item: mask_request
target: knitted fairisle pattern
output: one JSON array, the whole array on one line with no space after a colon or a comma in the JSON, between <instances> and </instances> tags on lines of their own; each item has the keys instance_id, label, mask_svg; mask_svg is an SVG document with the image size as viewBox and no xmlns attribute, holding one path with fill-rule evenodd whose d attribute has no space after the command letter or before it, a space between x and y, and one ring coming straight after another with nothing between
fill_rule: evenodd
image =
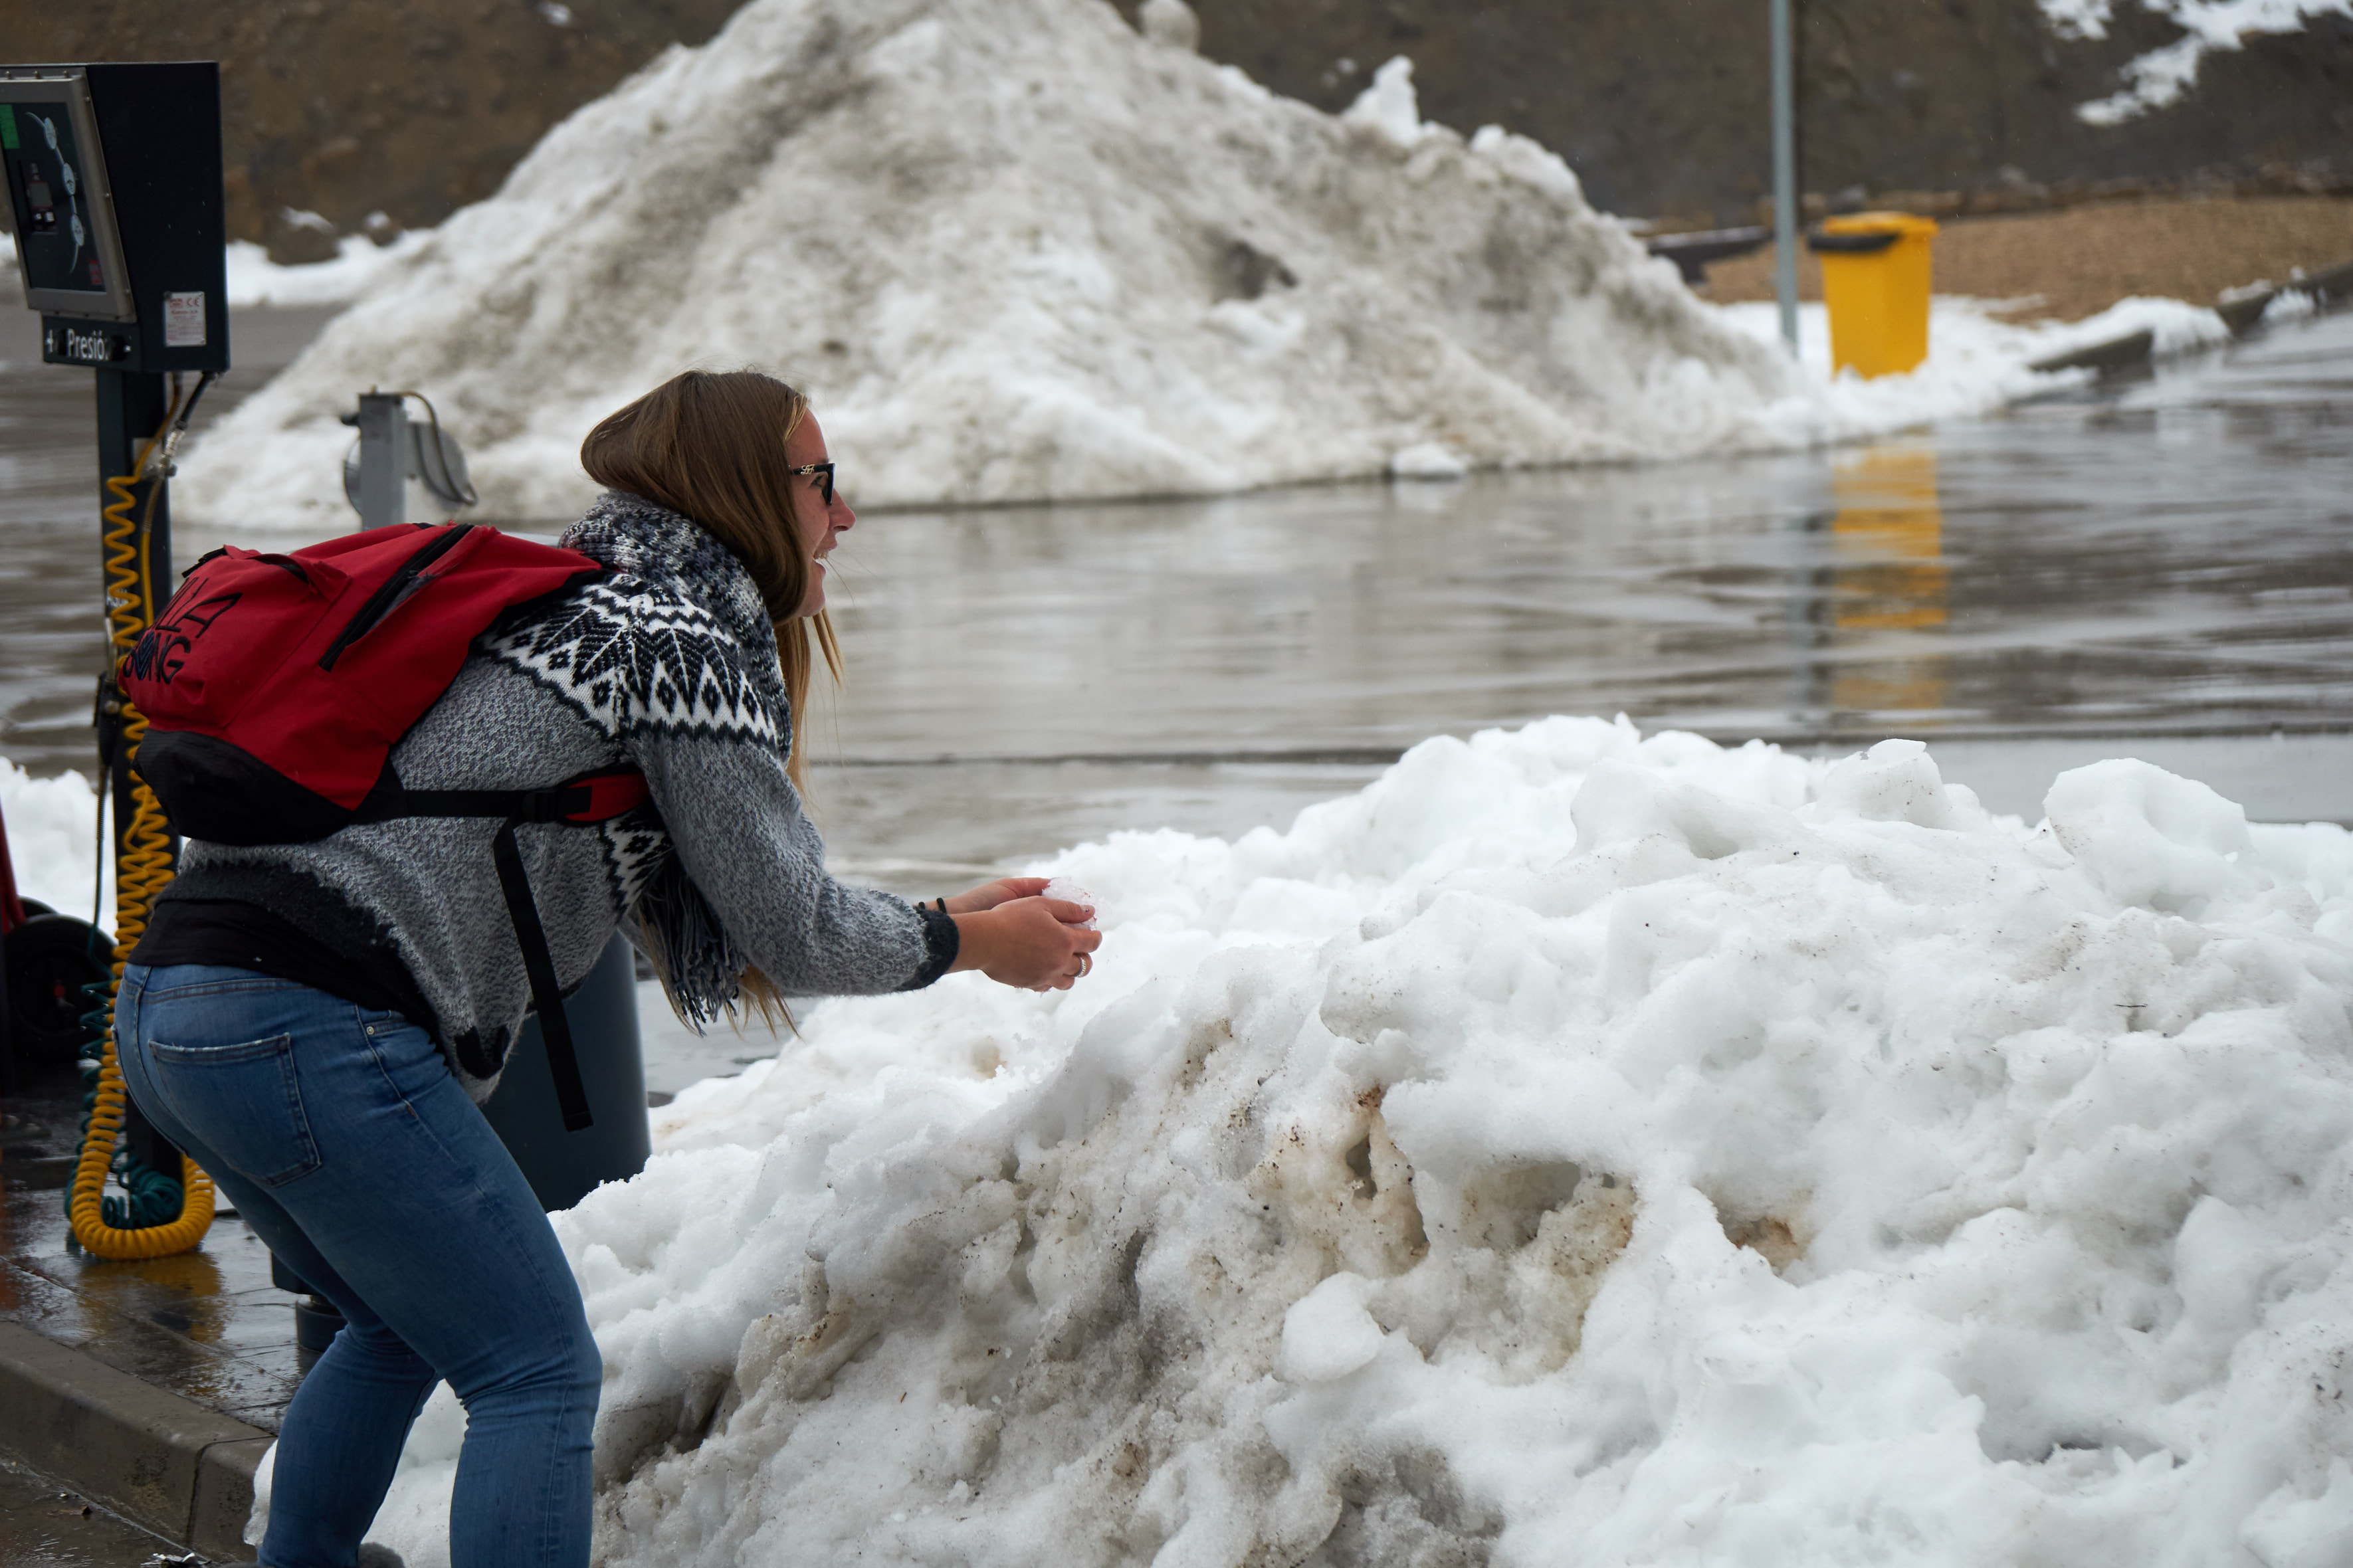
<instances>
[{"instance_id":1,"label":"knitted fairisle pattern","mask_svg":"<svg viewBox=\"0 0 2353 1568\"><path fill-rule=\"evenodd\" d=\"M658 959L683 1016L705 1023L736 999L743 968L754 964L787 995L869 994L930 984L955 960L955 922L886 894L834 881L785 765L792 732L772 627L747 574L723 547L686 518L617 494L603 500L565 541L610 565L607 574L513 611L484 637L443 696L393 751L392 765L408 789L520 789L629 767L646 773L650 804L596 827L526 824L516 831L560 984L568 992L586 975L619 923ZM231 847L190 840L181 876L164 900L227 900L259 907L291 923L396 994L416 994L469 1092L489 1096L529 1005L529 987L490 857L491 821L405 817L354 825L311 844Z\"/></svg>"},{"instance_id":2,"label":"knitted fairisle pattern","mask_svg":"<svg viewBox=\"0 0 2353 1568\"><path fill-rule=\"evenodd\" d=\"M784 762L790 749L790 715L772 626L755 585L735 557L692 521L635 496L607 491L559 542L612 567L612 574L494 629L480 649L560 695L583 719L618 743L667 734L771 747ZM634 917L682 1019L698 1032L739 1000L739 977L750 961L669 850L665 834L644 831L632 816L607 834L617 905Z\"/></svg>"},{"instance_id":3,"label":"knitted fairisle pattern","mask_svg":"<svg viewBox=\"0 0 2353 1568\"><path fill-rule=\"evenodd\" d=\"M618 700L631 705L623 723L789 744L790 717L772 625L757 588L735 556L691 520L633 496L607 491L559 542L610 566L614 575L575 596L563 613L543 617L528 641L508 637L493 647L512 663L560 680L590 708L609 709Z\"/></svg>"}]
</instances>

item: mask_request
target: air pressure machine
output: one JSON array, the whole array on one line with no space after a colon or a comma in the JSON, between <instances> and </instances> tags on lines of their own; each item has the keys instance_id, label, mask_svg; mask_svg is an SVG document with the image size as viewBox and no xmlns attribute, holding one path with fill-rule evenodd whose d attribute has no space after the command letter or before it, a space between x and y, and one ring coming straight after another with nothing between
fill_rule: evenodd
<instances>
[{"instance_id":1,"label":"air pressure machine","mask_svg":"<svg viewBox=\"0 0 2353 1568\"><path fill-rule=\"evenodd\" d=\"M112 653L96 709L100 763L111 784L116 868L115 940L84 1047L99 1055L84 1139L69 1200L75 1241L107 1258L155 1258L193 1248L209 1227L214 1202L209 1179L143 1122L127 1099L113 1055L110 1020L113 985L175 863L177 845L159 807L133 768L145 720L113 690L111 665L137 640L172 591L168 482L173 452L205 387L229 365L218 73L215 62L0 67L0 141L26 305L41 313L43 362L90 369L95 378L106 616ZM121 1198L103 1194L111 1174L126 1189Z\"/></svg>"},{"instance_id":2,"label":"air pressure machine","mask_svg":"<svg viewBox=\"0 0 2353 1568\"><path fill-rule=\"evenodd\" d=\"M43 361L95 373L106 608L111 650L96 710L100 763L111 782L117 888L113 950L89 965L94 1005L83 1024L91 1105L69 1205L76 1242L107 1258L156 1258L195 1247L214 1211L210 1179L144 1123L126 1097L112 1049L112 988L176 862L177 840L134 765L147 721L116 688L112 671L170 598L173 584L168 487L174 452L206 387L229 366L218 69L216 63L0 67L0 143L27 306L42 314ZM596 1126L587 1134L565 1131L535 1019L527 1025L487 1114L546 1207L567 1207L600 1182L635 1174L649 1152L634 978L628 945L617 938L565 1008L589 1086ZM365 527L400 522L406 480L420 479L429 500L456 509L474 500L460 450L430 411L430 430L406 423L403 393L369 393L347 421L360 429L344 482ZM297 1317L305 1363L340 1321L315 1297ZM280 1267L286 1289L308 1289ZM111 1174L127 1195L104 1194Z\"/></svg>"}]
</instances>

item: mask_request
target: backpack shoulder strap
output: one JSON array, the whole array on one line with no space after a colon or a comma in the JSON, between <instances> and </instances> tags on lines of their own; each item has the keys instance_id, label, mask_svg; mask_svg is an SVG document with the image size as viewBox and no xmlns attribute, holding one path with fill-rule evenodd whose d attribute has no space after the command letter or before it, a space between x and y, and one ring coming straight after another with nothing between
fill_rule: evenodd
<instances>
[{"instance_id":1,"label":"backpack shoulder strap","mask_svg":"<svg viewBox=\"0 0 2353 1568\"><path fill-rule=\"evenodd\" d=\"M525 967L565 1130L584 1131L593 1121L550 952L513 831L522 823L562 823L588 826L626 814L650 797L643 773L630 771L578 777L548 789L411 791L396 788L376 790L360 807L355 821L382 821L410 817L470 817L501 819L491 845L494 866Z\"/></svg>"},{"instance_id":2,"label":"backpack shoulder strap","mask_svg":"<svg viewBox=\"0 0 2353 1568\"><path fill-rule=\"evenodd\" d=\"M591 826L622 816L644 804L650 796L643 773L631 770L575 777L550 788L525 790L411 790L394 785L374 791L354 814L354 822L377 822L411 817L495 817L524 822Z\"/></svg>"},{"instance_id":3,"label":"backpack shoulder strap","mask_svg":"<svg viewBox=\"0 0 2353 1568\"><path fill-rule=\"evenodd\" d=\"M558 983L515 838L516 818L503 820L492 841L493 860L524 963L564 1125L570 1132L586 1129L593 1122Z\"/></svg>"}]
</instances>

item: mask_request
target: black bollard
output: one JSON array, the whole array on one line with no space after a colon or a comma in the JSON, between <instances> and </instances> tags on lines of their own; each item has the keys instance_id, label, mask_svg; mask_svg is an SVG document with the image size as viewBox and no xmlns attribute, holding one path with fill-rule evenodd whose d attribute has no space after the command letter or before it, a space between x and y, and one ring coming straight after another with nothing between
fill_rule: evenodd
<instances>
[{"instance_id":1,"label":"black bollard","mask_svg":"<svg viewBox=\"0 0 2353 1568\"><path fill-rule=\"evenodd\" d=\"M527 1021L484 1114L507 1147L546 1210L569 1209L603 1181L625 1180L642 1170L650 1148L632 949L617 934L586 979L565 1005L594 1124L576 1133L565 1129L537 1021Z\"/></svg>"}]
</instances>

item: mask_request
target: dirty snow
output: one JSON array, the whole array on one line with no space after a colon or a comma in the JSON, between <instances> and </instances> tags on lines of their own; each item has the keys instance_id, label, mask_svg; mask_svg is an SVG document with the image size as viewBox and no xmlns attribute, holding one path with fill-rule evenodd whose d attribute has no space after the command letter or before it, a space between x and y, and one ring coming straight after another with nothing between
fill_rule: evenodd
<instances>
[{"instance_id":1,"label":"dirty snow","mask_svg":"<svg viewBox=\"0 0 2353 1568\"><path fill-rule=\"evenodd\" d=\"M409 231L381 246L362 236L348 236L338 241L338 256L326 261L290 265L273 262L263 247L249 241L231 241L227 247L226 281L229 302L237 308L343 305L361 298L394 275L399 263L426 246L431 231Z\"/></svg>"},{"instance_id":2,"label":"dirty snow","mask_svg":"<svg viewBox=\"0 0 2353 1568\"><path fill-rule=\"evenodd\" d=\"M625 1563L1793 1563L2323 1568L2353 1535L2353 839L2336 826L2255 826L2207 787L2124 760L2061 774L2041 826L1989 816L1912 741L1828 763L1586 719L1422 744L1369 788L1231 843L1142 832L1068 851L1043 868L1092 892L1107 935L1091 982L1042 998L958 975L917 994L823 1004L776 1061L689 1090L658 1116L655 1161L556 1220L608 1363L598 1435L600 1562ZM444 1391L420 1423L375 1535L421 1568L436 1563L461 1416Z\"/></svg>"},{"instance_id":3,"label":"dirty snow","mask_svg":"<svg viewBox=\"0 0 2353 1568\"><path fill-rule=\"evenodd\" d=\"M2210 54L2241 48L2250 36L2302 32L2316 16L2353 15L2353 0L2138 0L2138 5L2183 28L2184 37L2130 60L2121 71L2126 84L2112 96L2079 106L2076 114L2088 124L2116 125L2174 103L2193 87L2201 62ZM2116 0L2039 0L2044 16L2061 37L2103 38L2116 12Z\"/></svg>"},{"instance_id":4,"label":"dirty snow","mask_svg":"<svg viewBox=\"0 0 2353 1568\"><path fill-rule=\"evenodd\" d=\"M1237 71L1137 34L1101 0L754 0L706 47L672 51L550 132L494 197L456 215L404 257L292 366L190 451L177 501L192 521L309 529L341 523L339 413L368 384L423 389L465 441L488 517L560 518L589 499L575 448L596 417L685 366L759 363L807 385L861 505L1204 492L1389 472L1425 476L1490 466L1645 458L1812 444L1998 406L2019 366L1874 395L1836 391L1694 297L1616 219L1591 211L1567 165L1535 143L1490 127L1470 137L1420 120L1407 60L1384 65L1358 103L1335 117L1266 92Z\"/></svg>"}]
</instances>

